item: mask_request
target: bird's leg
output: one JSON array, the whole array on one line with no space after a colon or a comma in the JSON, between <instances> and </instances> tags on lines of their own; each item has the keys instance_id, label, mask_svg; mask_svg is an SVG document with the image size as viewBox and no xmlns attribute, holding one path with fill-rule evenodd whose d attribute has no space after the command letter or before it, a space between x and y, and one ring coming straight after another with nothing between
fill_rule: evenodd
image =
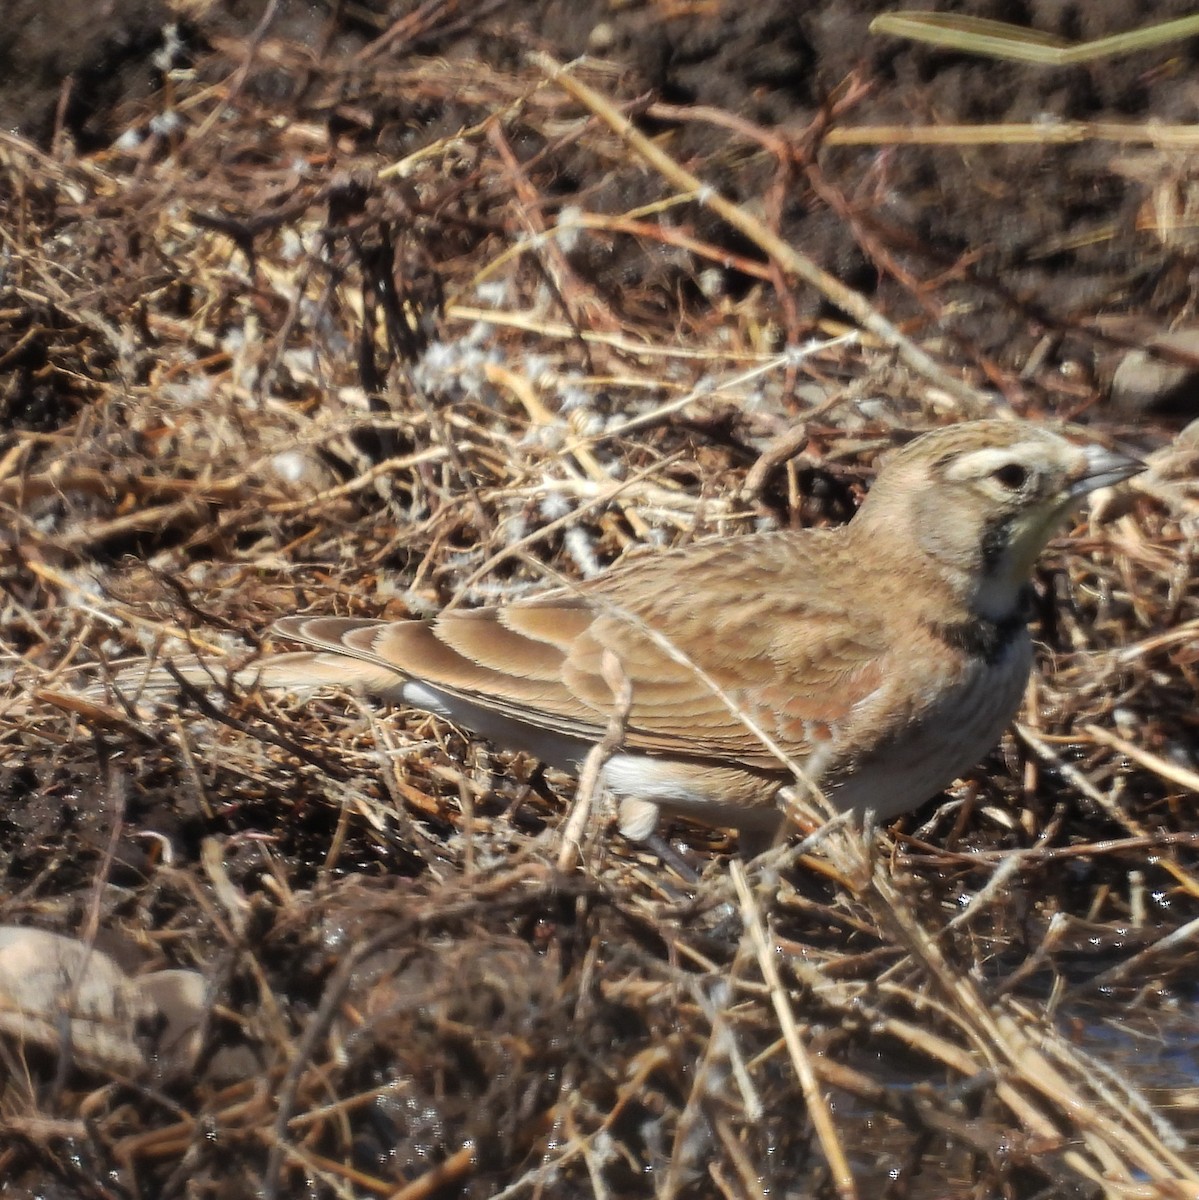
<instances>
[{"instance_id":1,"label":"bird's leg","mask_svg":"<svg viewBox=\"0 0 1199 1200\"><path fill-rule=\"evenodd\" d=\"M535 795L553 806L560 803L560 798L553 793L546 781L546 767L544 763L539 762L517 794L506 807L502 815L503 820L513 821L523 805L530 795Z\"/></svg>"},{"instance_id":2,"label":"bird's leg","mask_svg":"<svg viewBox=\"0 0 1199 1200\"><path fill-rule=\"evenodd\" d=\"M661 809L658 804L633 796L621 797L618 809L618 827L621 834L633 844L647 849L657 856L663 864L673 870L688 883L693 884L699 882L699 875L673 847L656 831Z\"/></svg>"},{"instance_id":3,"label":"bird's leg","mask_svg":"<svg viewBox=\"0 0 1199 1200\"><path fill-rule=\"evenodd\" d=\"M655 854L664 865L672 870L688 884L693 885L700 883L700 875L674 847L661 835L655 832L641 842L641 846Z\"/></svg>"}]
</instances>

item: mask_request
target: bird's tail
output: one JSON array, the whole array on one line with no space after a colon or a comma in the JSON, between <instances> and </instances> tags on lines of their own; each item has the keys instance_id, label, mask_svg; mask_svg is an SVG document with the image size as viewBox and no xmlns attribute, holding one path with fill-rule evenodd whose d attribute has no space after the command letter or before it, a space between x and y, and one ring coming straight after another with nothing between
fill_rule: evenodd
<instances>
[{"instance_id":1,"label":"bird's tail","mask_svg":"<svg viewBox=\"0 0 1199 1200\"><path fill-rule=\"evenodd\" d=\"M225 660L191 657L183 657L140 663L118 669L106 680L91 685L87 690L93 698L116 691L129 700L150 702L175 695L187 684L203 690L247 692L260 688L289 691L304 691L344 683L344 668L338 672L334 656L299 651L269 655L239 666Z\"/></svg>"}]
</instances>

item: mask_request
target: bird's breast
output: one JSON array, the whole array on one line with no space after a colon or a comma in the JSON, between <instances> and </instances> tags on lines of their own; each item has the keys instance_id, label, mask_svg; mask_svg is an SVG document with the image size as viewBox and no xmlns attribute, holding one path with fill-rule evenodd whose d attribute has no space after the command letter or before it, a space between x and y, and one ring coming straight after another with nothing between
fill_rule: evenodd
<instances>
[{"instance_id":1,"label":"bird's breast","mask_svg":"<svg viewBox=\"0 0 1199 1200\"><path fill-rule=\"evenodd\" d=\"M957 680L916 711L908 722L890 733L883 742L840 771L829 785L830 798L838 809L872 810L883 821L920 806L972 767L996 745L1019 708L1032 664L1032 645L1024 627L990 657L971 657Z\"/></svg>"}]
</instances>

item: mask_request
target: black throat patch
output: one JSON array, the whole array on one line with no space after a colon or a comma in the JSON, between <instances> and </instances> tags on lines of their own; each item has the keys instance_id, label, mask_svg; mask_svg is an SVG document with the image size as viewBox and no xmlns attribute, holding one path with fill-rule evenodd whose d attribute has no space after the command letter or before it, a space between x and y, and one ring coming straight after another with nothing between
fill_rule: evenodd
<instances>
[{"instance_id":1,"label":"black throat patch","mask_svg":"<svg viewBox=\"0 0 1199 1200\"><path fill-rule=\"evenodd\" d=\"M1007 515L985 529L980 548L983 570L987 573L992 572L999 564L1011 541L1014 517Z\"/></svg>"},{"instance_id":2,"label":"black throat patch","mask_svg":"<svg viewBox=\"0 0 1199 1200\"><path fill-rule=\"evenodd\" d=\"M942 623L928 622L928 628L949 647L981 660L990 667L998 663L1018 636L1025 630L1032 611L1032 588L1024 588L1021 594L1021 601L1016 611L999 619L989 619L981 616L962 621Z\"/></svg>"}]
</instances>

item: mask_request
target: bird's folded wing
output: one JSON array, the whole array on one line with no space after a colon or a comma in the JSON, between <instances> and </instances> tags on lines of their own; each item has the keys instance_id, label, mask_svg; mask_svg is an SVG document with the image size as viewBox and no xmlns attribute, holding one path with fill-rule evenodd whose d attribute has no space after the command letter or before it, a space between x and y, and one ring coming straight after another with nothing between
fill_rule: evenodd
<instances>
[{"instance_id":1,"label":"bird's folded wing","mask_svg":"<svg viewBox=\"0 0 1199 1200\"><path fill-rule=\"evenodd\" d=\"M680 756L724 758L761 768L778 767L778 761L755 731L760 728L787 753L802 756L831 739L852 708L880 687L884 674L882 634L859 623L849 633L842 611L834 606L795 612L739 612L723 629L720 615L651 599L633 613L600 593L557 594L504 607L446 613L433 622L377 622L292 618L279 623L278 631L325 652L310 657L323 682L356 683L374 692L400 697L404 680L416 680L535 728L586 739L603 737L616 707L613 672L604 668L605 650L631 685L632 701L624 722L625 746ZM345 655L357 660L350 670Z\"/></svg>"}]
</instances>

